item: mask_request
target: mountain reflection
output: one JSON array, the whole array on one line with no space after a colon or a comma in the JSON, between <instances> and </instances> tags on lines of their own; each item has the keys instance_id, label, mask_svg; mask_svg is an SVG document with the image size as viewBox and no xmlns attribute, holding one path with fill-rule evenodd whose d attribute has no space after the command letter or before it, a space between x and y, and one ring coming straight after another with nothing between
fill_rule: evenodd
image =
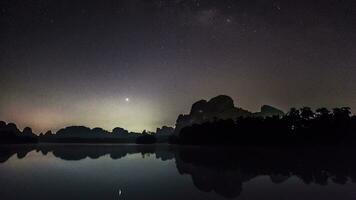
<instances>
[{"instance_id":1,"label":"mountain reflection","mask_svg":"<svg viewBox=\"0 0 356 200\"><path fill-rule=\"evenodd\" d=\"M19 159L24 158L30 151L36 151L46 155L50 152L56 157L65 160L75 161L87 158L97 159L108 154L113 159L120 159L130 154L154 155L156 159L164 161L174 159L176 164L177 171L182 175L190 175L195 187L201 191L208 192L212 191L226 198L234 198L239 196L243 189L243 184L259 176L269 176L272 182L276 184L281 183L287 180L291 177L297 177L306 184L313 184L326 185L330 182L338 184L344 184L349 181L356 182L356 164L354 160L355 150L348 148L327 148L323 147L307 148L266 148L246 147L242 148L212 147L198 147L163 145L28 145L20 146L0 146L0 163L4 163L8 161L10 157L16 154Z\"/></svg>"},{"instance_id":2,"label":"mountain reflection","mask_svg":"<svg viewBox=\"0 0 356 200\"><path fill-rule=\"evenodd\" d=\"M195 185L199 189L206 192L213 191L225 197L235 197L239 195L242 190L242 185L250 180L259 176L269 176L272 182L277 184L285 181L290 177L295 176L299 178L306 184L314 183L321 185L327 185L329 180L338 184L344 184L348 181L356 182L355 163L352 156L354 151L347 149L321 148L295 149L262 148L208 148L204 149L197 149L193 150L185 149L180 149L175 156L178 171L182 174L190 174Z\"/></svg>"}]
</instances>

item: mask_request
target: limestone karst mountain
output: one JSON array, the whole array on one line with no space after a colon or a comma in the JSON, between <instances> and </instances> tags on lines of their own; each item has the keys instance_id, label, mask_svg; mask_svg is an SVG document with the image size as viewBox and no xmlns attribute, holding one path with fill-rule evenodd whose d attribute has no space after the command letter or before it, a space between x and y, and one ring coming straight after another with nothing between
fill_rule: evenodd
<instances>
[{"instance_id":1,"label":"limestone karst mountain","mask_svg":"<svg viewBox=\"0 0 356 200\"><path fill-rule=\"evenodd\" d=\"M285 114L280 110L271 106L267 105L262 106L260 112L254 113L239 107L235 107L234 102L232 98L226 95L220 95L215 97L214 97L208 101L204 100L200 100L194 103L191 108L190 113L185 115L183 114L179 115L176 123L175 134L178 134L182 128L193 124L197 124L216 119L235 119L239 117L261 117L276 116L274 115L281 116Z\"/></svg>"}]
</instances>

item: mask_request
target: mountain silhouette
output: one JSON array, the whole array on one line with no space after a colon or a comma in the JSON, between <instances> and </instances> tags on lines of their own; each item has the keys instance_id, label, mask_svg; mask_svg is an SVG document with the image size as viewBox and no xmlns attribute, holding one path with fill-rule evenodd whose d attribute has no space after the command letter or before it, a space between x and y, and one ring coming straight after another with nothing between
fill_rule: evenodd
<instances>
[{"instance_id":1,"label":"mountain silhouette","mask_svg":"<svg viewBox=\"0 0 356 200\"><path fill-rule=\"evenodd\" d=\"M0 144L3 143L33 143L38 141L38 137L33 133L31 128L28 127L24 128L22 132L18 129L17 125L13 123L10 123L6 124L5 122L1 121L0 122Z\"/></svg>"},{"instance_id":2,"label":"mountain silhouette","mask_svg":"<svg viewBox=\"0 0 356 200\"><path fill-rule=\"evenodd\" d=\"M257 117L264 117L279 116L283 116L285 113L283 111L276 108L272 106L268 105L264 105L261 107L261 111L259 112L254 113L253 115Z\"/></svg>"},{"instance_id":3,"label":"mountain silhouette","mask_svg":"<svg viewBox=\"0 0 356 200\"><path fill-rule=\"evenodd\" d=\"M176 121L175 135L178 135L182 128L195 124L199 124L210 121L218 119L235 119L241 117L260 117L281 116L285 114L280 110L271 106L267 105L262 106L260 112L254 113L238 107L235 107L234 102L232 98L226 95L220 95L210 99L209 101L204 100L200 100L194 103L191 108L190 113L186 115L181 114Z\"/></svg>"},{"instance_id":4,"label":"mountain silhouette","mask_svg":"<svg viewBox=\"0 0 356 200\"><path fill-rule=\"evenodd\" d=\"M333 145L356 145L356 116L351 114L350 107L342 107L329 110L326 108L320 108L313 111L310 107L295 108L291 108L286 114L282 111L269 105L262 105L260 112L254 113L235 106L232 98L226 95L220 95L208 100L200 100L192 104L189 114L181 115L177 119L175 128L164 126L161 128L157 128L156 133L145 130L141 133L130 132L120 127L114 128L111 132L98 127L92 129L84 126L71 126L60 129L54 135L50 130L38 136L33 133L31 128L27 127L20 131L14 123L6 123L0 120L0 143L35 143L39 142L56 143L138 143L142 144L163 143L174 143L196 145L208 144L211 145L252 145L263 146L267 145L276 146Z\"/></svg>"}]
</instances>

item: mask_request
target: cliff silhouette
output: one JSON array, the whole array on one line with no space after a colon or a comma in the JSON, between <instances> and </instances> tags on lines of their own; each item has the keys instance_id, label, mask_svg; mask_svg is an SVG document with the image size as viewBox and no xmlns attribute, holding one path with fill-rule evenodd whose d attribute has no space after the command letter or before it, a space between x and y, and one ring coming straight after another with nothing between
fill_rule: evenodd
<instances>
[{"instance_id":1,"label":"cliff silhouette","mask_svg":"<svg viewBox=\"0 0 356 200\"><path fill-rule=\"evenodd\" d=\"M13 123L8 123L7 125L4 121L0 121L0 144L3 143L34 143L38 141L38 137L33 133L31 128L27 127L22 130L24 131L20 131L17 126L17 125Z\"/></svg>"},{"instance_id":2,"label":"cliff silhouette","mask_svg":"<svg viewBox=\"0 0 356 200\"><path fill-rule=\"evenodd\" d=\"M176 135L178 135L182 128L195 124L200 124L206 122L212 121L218 119L236 119L240 117L262 117L283 116L284 112L278 109L268 105L263 105L260 112L254 113L244 109L237 107L235 107L234 102L232 98L226 95L220 95L212 98L208 101L204 100L200 100L194 103L191 108L190 113L185 115L181 114L176 121L176 127L174 133Z\"/></svg>"}]
</instances>

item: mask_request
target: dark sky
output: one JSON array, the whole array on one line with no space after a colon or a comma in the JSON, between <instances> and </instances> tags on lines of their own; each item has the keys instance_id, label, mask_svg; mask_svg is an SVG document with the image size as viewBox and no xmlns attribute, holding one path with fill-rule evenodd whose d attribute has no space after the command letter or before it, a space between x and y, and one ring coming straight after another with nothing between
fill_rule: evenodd
<instances>
[{"instance_id":1,"label":"dark sky","mask_svg":"<svg viewBox=\"0 0 356 200\"><path fill-rule=\"evenodd\" d=\"M21 127L30 126L36 131L54 130L67 125L78 124L93 127L98 126L108 129L118 126L134 131L151 130L163 125L173 125L178 114L188 112L192 103L202 98L208 99L219 94L231 95L236 105L256 112L262 104L273 105L285 110L294 106L328 107L349 106L355 111L356 105L356 1L352 0L202 0L102 0L98 1L54 0L0 0L0 119L15 122Z\"/></svg>"}]
</instances>

